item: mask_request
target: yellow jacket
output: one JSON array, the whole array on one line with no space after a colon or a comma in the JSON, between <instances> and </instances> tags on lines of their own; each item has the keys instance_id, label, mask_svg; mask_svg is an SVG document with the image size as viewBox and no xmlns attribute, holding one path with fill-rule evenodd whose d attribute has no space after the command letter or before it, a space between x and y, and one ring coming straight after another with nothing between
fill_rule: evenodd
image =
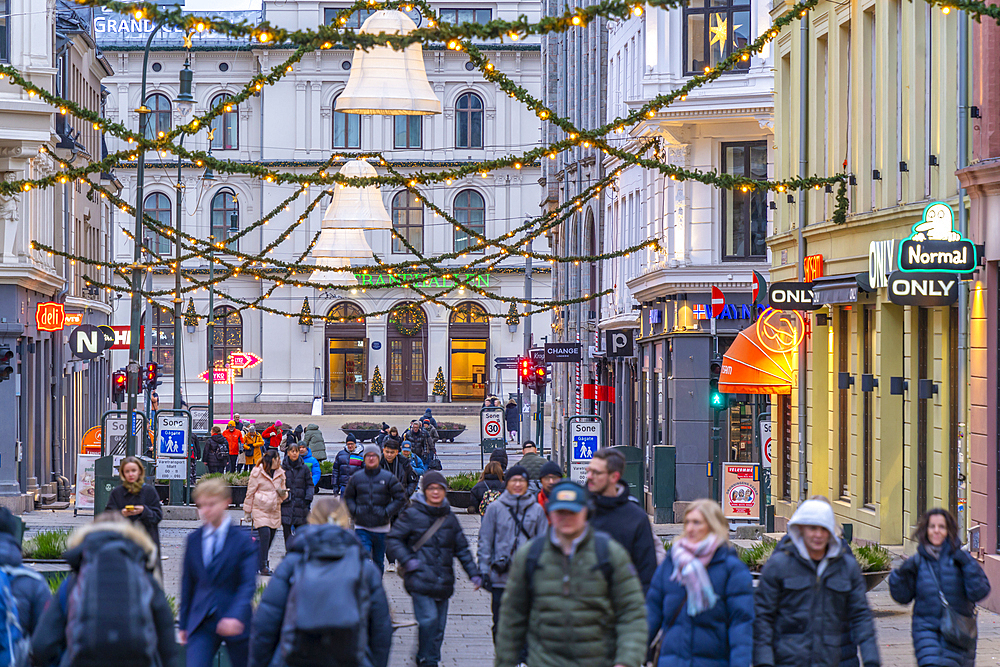
<instances>
[{"instance_id":1,"label":"yellow jacket","mask_svg":"<svg viewBox=\"0 0 1000 667\"><path fill-rule=\"evenodd\" d=\"M255 466L261 461L263 453L264 442L262 437L258 432L251 435L245 432L243 449L245 454L245 458L246 464Z\"/></svg>"}]
</instances>

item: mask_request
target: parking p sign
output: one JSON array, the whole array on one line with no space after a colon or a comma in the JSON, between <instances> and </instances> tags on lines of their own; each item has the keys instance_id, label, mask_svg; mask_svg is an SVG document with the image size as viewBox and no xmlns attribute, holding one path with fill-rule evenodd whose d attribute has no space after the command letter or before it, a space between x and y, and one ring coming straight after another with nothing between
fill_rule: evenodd
<instances>
[{"instance_id":1,"label":"parking p sign","mask_svg":"<svg viewBox=\"0 0 1000 667\"><path fill-rule=\"evenodd\" d=\"M190 439L190 430L191 420L190 415L187 411L177 410L159 410L156 415L156 458L186 458L188 454L188 446Z\"/></svg>"}]
</instances>

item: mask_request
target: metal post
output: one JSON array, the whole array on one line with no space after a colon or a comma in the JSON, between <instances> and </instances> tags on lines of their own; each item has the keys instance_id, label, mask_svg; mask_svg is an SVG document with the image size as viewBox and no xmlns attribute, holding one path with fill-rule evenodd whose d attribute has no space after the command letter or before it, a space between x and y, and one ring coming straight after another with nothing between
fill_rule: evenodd
<instances>
[{"instance_id":1,"label":"metal post","mask_svg":"<svg viewBox=\"0 0 1000 667\"><path fill-rule=\"evenodd\" d=\"M957 344L958 358L957 362L958 384L959 440L956 444L957 466L958 475L956 479L949 480L949 484L956 485L956 499L959 499L959 479L968 478L965 431L968 399L969 393L966 379L968 370L969 283L961 280L958 287L958 339ZM958 136L957 169L961 169L968 165L967 147L968 143L968 17L965 12L958 12ZM968 221L965 203L966 190L959 184L958 195L958 231L965 239L968 235ZM959 530L963 541L969 524L967 508L963 515L958 516ZM966 490L966 502L969 495Z\"/></svg>"},{"instance_id":2,"label":"metal post","mask_svg":"<svg viewBox=\"0 0 1000 667\"><path fill-rule=\"evenodd\" d=\"M128 415L126 422L127 426L126 455L136 455L136 440L132 424L133 414L136 410L140 371L139 355L140 335L141 281L144 274L139 265L141 258L141 245L143 237L143 194L144 172L144 151L141 147L137 149L137 167L133 263L131 279L131 305L129 362L127 368ZM164 24L161 20L149 35L144 50L139 110L145 110L148 59L152 40ZM140 130L145 133L147 111L139 111Z\"/></svg>"},{"instance_id":3,"label":"metal post","mask_svg":"<svg viewBox=\"0 0 1000 667\"><path fill-rule=\"evenodd\" d=\"M801 502L806 499L808 490L807 479L806 445L807 431L807 390L806 381L807 375L806 342L804 336L799 346L798 359L798 431L799 497ZM799 92L800 96L799 115L799 174L806 174L808 166L807 143L807 125L808 57L809 40L808 17L802 17L800 21L800 79ZM798 207L798 219L797 259L799 280L804 282L804 260L806 248L802 230L806 224L806 190L800 192Z\"/></svg>"},{"instance_id":4,"label":"metal post","mask_svg":"<svg viewBox=\"0 0 1000 667\"><path fill-rule=\"evenodd\" d=\"M214 235L210 235L209 272L209 301L207 325L207 357L208 379L208 406L209 428L210 434L214 423L214 252L215 246Z\"/></svg>"},{"instance_id":5,"label":"metal post","mask_svg":"<svg viewBox=\"0 0 1000 667\"><path fill-rule=\"evenodd\" d=\"M518 409L522 412L519 414L521 427L519 430L519 439L521 443L526 439L524 433L530 430L530 412L526 415L521 404L520 389L520 381L519 385ZM524 292L526 300L531 300L532 296L531 274L532 270L532 258L529 256L525 258L525 275ZM523 345L524 354L529 356L529 351L531 347L531 316L527 315L524 319L524 325L523 334L524 338ZM527 249L530 253L531 248L530 243ZM530 406L530 393L528 396L528 403Z\"/></svg>"},{"instance_id":6,"label":"metal post","mask_svg":"<svg viewBox=\"0 0 1000 667\"><path fill-rule=\"evenodd\" d=\"M175 283L174 306L173 384L173 409L178 410L182 408L181 385L181 356L182 352L181 335L182 300L180 291L181 287L181 214L183 203L182 163L180 154L178 153L177 167L175 234ZM181 133L179 142L182 147L186 135Z\"/></svg>"}]
</instances>

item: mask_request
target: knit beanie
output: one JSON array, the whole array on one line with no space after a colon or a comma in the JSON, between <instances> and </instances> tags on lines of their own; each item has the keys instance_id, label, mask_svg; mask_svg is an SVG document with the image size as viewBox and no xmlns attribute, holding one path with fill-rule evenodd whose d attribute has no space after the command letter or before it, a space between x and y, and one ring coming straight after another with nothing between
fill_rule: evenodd
<instances>
[{"instance_id":1,"label":"knit beanie","mask_svg":"<svg viewBox=\"0 0 1000 667\"><path fill-rule=\"evenodd\" d=\"M505 483L509 483L512 477L518 476L523 477L525 481L529 481L530 476L526 468L520 465L516 464L506 470L504 475Z\"/></svg>"},{"instance_id":2,"label":"knit beanie","mask_svg":"<svg viewBox=\"0 0 1000 667\"><path fill-rule=\"evenodd\" d=\"M441 486L446 490L448 489L448 484L446 479L442 473L432 470L424 474L421 478L420 483L422 491L426 492L427 487L433 484L437 484Z\"/></svg>"},{"instance_id":3,"label":"knit beanie","mask_svg":"<svg viewBox=\"0 0 1000 667\"><path fill-rule=\"evenodd\" d=\"M555 475L561 478L563 476L563 472L560 466L556 462L548 461L540 468L539 477L541 479L549 475Z\"/></svg>"},{"instance_id":4,"label":"knit beanie","mask_svg":"<svg viewBox=\"0 0 1000 667\"><path fill-rule=\"evenodd\" d=\"M371 454L381 457L381 450L377 445L373 444L365 445L362 451L362 457L366 457Z\"/></svg>"},{"instance_id":5,"label":"knit beanie","mask_svg":"<svg viewBox=\"0 0 1000 667\"><path fill-rule=\"evenodd\" d=\"M345 442L356 442L356 438L353 433L348 433Z\"/></svg>"}]
</instances>

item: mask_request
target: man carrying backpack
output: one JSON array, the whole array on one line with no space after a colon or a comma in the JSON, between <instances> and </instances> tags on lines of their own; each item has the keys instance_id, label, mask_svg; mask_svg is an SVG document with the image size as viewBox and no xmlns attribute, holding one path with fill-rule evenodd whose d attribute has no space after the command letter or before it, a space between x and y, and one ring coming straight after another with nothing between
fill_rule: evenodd
<instances>
[{"instance_id":1,"label":"man carrying backpack","mask_svg":"<svg viewBox=\"0 0 1000 667\"><path fill-rule=\"evenodd\" d=\"M522 662L522 649L527 645L527 664L537 667L638 667L645 660L647 645L646 611L641 586L627 552L609 536L593 529L588 523L589 492L579 484L567 480L553 486L547 506L551 528L519 549L514 557L501 606L499 628L495 645L495 667L513 667Z\"/></svg>"},{"instance_id":2,"label":"man carrying backpack","mask_svg":"<svg viewBox=\"0 0 1000 667\"><path fill-rule=\"evenodd\" d=\"M365 446L363 453L364 469L350 477L343 496L355 524L357 537L369 552L377 568L382 572L385 555L385 540L390 528L390 523L402 509L406 500L404 488L396 476L380 467L381 453L377 445L371 444Z\"/></svg>"},{"instance_id":3,"label":"man carrying backpack","mask_svg":"<svg viewBox=\"0 0 1000 667\"><path fill-rule=\"evenodd\" d=\"M210 478L199 481L192 495L204 525L188 534L186 540L181 585L181 594L178 623L181 642L186 644L186 667L210 667L221 643L225 642L231 667L246 667L248 659L249 628L258 566L258 549L246 532L233 525L227 511L231 498L229 486L220 478Z\"/></svg>"},{"instance_id":4,"label":"man carrying backpack","mask_svg":"<svg viewBox=\"0 0 1000 667\"><path fill-rule=\"evenodd\" d=\"M0 654L8 654L10 648L8 640L16 645L20 643L25 651L46 605L51 598L50 591L43 577L33 570L23 565L21 550L15 535L18 529L19 520L6 508L0 507L0 619L7 618L10 603L15 604L15 614L10 617L10 622L4 624L7 628L0 628Z\"/></svg>"},{"instance_id":5,"label":"man carrying backpack","mask_svg":"<svg viewBox=\"0 0 1000 667\"><path fill-rule=\"evenodd\" d=\"M349 529L350 518L343 504L334 496L322 496L314 505L309 516L309 525L299 528L286 556L275 572L262 597L252 622L250 667L284 667L289 664L308 665L343 664L361 667L386 667L392 641L392 622L388 603L379 572ZM331 661L331 646L339 661Z\"/></svg>"},{"instance_id":6,"label":"man carrying backpack","mask_svg":"<svg viewBox=\"0 0 1000 667\"><path fill-rule=\"evenodd\" d=\"M152 570L156 562L155 546L146 531L118 517L101 517L92 523L75 530L67 542L68 549L64 556L73 571L46 606L32 639L33 663L37 665L57 664L84 667L148 666L157 667L172 665L177 652L173 613L161 588L153 577Z\"/></svg>"},{"instance_id":7,"label":"man carrying backpack","mask_svg":"<svg viewBox=\"0 0 1000 667\"><path fill-rule=\"evenodd\" d=\"M421 493L416 494L413 504L403 512L391 528L386 542L388 558L399 563L398 571L403 574L405 589L411 596L418 627L417 667L437 667L446 626L449 600L454 591L453 559L457 557L476 588L483 583L461 527L446 498L447 483L441 472L429 471L421 479Z\"/></svg>"}]
</instances>

